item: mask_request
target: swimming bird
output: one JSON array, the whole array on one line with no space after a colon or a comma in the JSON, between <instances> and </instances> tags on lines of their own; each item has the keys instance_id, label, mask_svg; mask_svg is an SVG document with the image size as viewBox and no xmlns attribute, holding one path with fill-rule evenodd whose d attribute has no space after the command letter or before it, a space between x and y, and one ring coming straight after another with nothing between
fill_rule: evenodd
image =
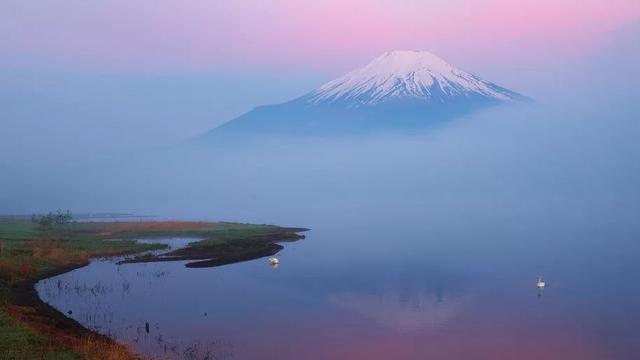
<instances>
[{"instance_id":1,"label":"swimming bird","mask_svg":"<svg viewBox=\"0 0 640 360\"><path fill-rule=\"evenodd\" d=\"M274 257L270 257L269 260L270 264L273 265L277 265L279 264L279 260L278 259Z\"/></svg>"},{"instance_id":2,"label":"swimming bird","mask_svg":"<svg viewBox=\"0 0 640 360\"><path fill-rule=\"evenodd\" d=\"M544 289L546 285L546 284L542 277L540 276L538 276L536 280L536 287L539 289Z\"/></svg>"}]
</instances>

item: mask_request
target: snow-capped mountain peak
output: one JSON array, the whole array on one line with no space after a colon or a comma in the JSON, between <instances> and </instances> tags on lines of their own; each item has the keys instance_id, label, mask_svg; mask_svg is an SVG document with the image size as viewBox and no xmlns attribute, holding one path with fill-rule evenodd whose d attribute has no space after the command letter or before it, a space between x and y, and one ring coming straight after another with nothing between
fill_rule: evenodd
<instances>
[{"instance_id":1,"label":"snow-capped mountain peak","mask_svg":"<svg viewBox=\"0 0 640 360\"><path fill-rule=\"evenodd\" d=\"M456 68L437 56L425 51L390 51L378 57L365 66L327 83L307 94L283 103L261 106L221 126L213 131L214 136L257 134L335 135L340 134L358 134L382 131L409 131L427 128L481 109L517 100L528 102L528 98Z\"/></svg>"},{"instance_id":2,"label":"snow-capped mountain peak","mask_svg":"<svg viewBox=\"0 0 640 360\"><path fill-rule=\"evenodd\" d=\"M462 70L456 68L437 56L425 51L389 51L376 58L364 67L352 71L341 77L327 83L308 94L305 98L310 104L337 103L343 103L349 107L370 106L397 100L415 100L430 103L444 103L456 99L467 97L480 97L500 101L507 101L518 99L520 95L510 91Z\"/></svg>"}]
</instances>

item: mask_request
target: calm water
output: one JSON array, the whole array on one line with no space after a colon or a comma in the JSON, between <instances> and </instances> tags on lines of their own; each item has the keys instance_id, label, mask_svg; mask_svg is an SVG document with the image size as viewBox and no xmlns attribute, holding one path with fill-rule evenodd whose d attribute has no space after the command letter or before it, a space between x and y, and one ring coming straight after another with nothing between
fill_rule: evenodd
<instances>
[{"instance_id":1,"label":"calm water","mask_svg":"<svg viewBox=\"0 0 640 360\"><path fill-rule=\"evenodd\" d=\"M429 221L379 222L373 224L340 222L296 225L313 227L305 240L285 244L279 267L273 268L263 259L209 269L187 269L182 262L116 265L114 260L95 260L88 266L38 283L37 288L43 299L86 326L112 336L148 356L183 359L473 359L640 359L640 305L638 228L632 223L533 220L522 222L496 220L450 224ZM534 286L535 277L543 274L549 285L541 295ZM191 239L167 239L175 246L183 246Z\"/></svg>"}]
</instances>

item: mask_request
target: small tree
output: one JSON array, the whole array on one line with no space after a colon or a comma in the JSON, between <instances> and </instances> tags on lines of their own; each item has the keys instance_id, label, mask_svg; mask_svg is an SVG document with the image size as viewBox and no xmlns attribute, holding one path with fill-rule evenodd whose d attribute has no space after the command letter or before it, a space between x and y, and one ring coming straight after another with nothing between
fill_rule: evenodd
<instances>
[{"instance_id":1,"label":"small tree","mask_svg":"<svg viewBox=\"0 0 640 360\"><path fill-rule=\"evenodd\" d=\"M50 214L43 216L41 216L38 220L38 226L39 230L48 230L52 229L54 222L54 217L50 212Z\"/></svg>"},{"instance_id":2,"label":"small tree","mask_svg":"<svg viewBox=\"0 0 640 360\"><path fill-rule=\"evenodd\" d=\"M64 222L67 223L72 221L73 217L71 211L67 209L64 215Z\"/></svg>"},{"instance_id":3,"label":"small tree","mask_svg":"<svg viewBox=\"0 0 640 360\"><path fill-rule=\"evenodd\" d=\"M65 219L64 214L61 209L58 209L56 214L54 216L54 220L57 225L61 225L65 223Z\"/></svg>"},{"instance_id":4,"label":"small tree","mask_svg":"<svg viewBox=\"0 0 640 360\"><path fill-rule=\"evenodd\" d=\"M43 231L52 229L54 225L63 225L71 221L74 218L69 210L63 211L59 209L56 213L50 212L46 215L37 216L36 214L32 215L32 222L37 223L38 225L38 229Z\"/></svg>"}]
</instances>

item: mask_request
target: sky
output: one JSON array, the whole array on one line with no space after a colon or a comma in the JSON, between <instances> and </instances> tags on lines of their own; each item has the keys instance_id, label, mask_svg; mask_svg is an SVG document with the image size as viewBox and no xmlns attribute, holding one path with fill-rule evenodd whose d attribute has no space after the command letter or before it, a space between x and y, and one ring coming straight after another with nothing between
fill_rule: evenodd
<instances>
[{"instance_id":1,"label":"sky","mask_svg":"<svg viewBox=\"0 0 640 360\"><path fill-rule=\"evenodd\" d=\"M71 70L127 72L206 71L239 71L260 70L284 71L291 69L323 71L343 70L385 51L396 49L426 49L452 60L475 58L473 63L528 64L532 62L553 61L562 56L580 56L595 50L606 40L608 35L626 24L640 20L640 2L633 0L525 0L521 1L503 0L326 0L306 1L286 0L264 1L240 0L207 1L203 0L101 0L89 2L78 0L63 0L45 3L5 0L0 5L0 63L7 68L51 68Z\"/></svg>"},{"instance_id":2,"label":"sky","mask_svg":"<svg viewBox=\"0 0 640 360\"><path fill-rule=\"evenodd\" d=\"M59 197L39 204L46 196L37 188L43 173L87 163L93 166L103 160L183 143L259 105L282 102L295 98L391 49L429 50L458 67L535 99L538 104L556 110L540 112L550 119L612 117L606 127L598 122L599 131L590 131L581 142L584 147L591 142L611 150L608 159L625 159L637 149L621 150L612 146L622 134L637 134L638 128L629 118L636 109L640 56L640 3L636 0L484 0L369 0L275 1L135 0L30 2L17 0L0 1L0 175L2 212L67 207ZM546 130L563 134L570 143L572 134L583 133L578 121L550 130L554 121L546 119ZM515 136L507 129L493 129L495 134L476 132L476 136L495 140L502 136ZM546 143L545 131L529 129L538 133L536 140ZM495 146L487 142L477 148ZM107 202L101 208L113 209Z\"/></svg>"}]
</instances>

